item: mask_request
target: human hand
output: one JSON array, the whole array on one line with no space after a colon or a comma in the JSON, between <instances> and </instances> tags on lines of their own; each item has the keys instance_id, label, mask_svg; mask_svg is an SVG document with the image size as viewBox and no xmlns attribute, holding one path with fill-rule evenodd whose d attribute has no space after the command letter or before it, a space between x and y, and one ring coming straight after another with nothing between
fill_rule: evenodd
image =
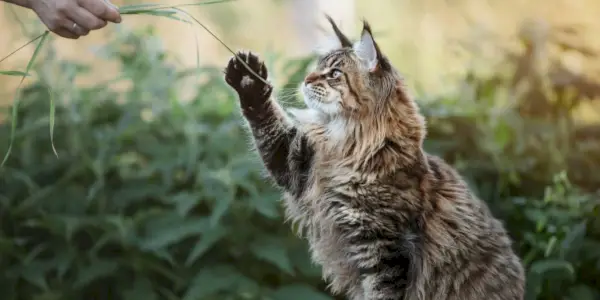
<instances>
[{"instance_id":1,"label":"human hand","mask_svg":"<svg viewBox=\"0 0 600 300\"><path fill-rule=\"evenodd\" d=\"M49 30L63 37L73 39L77 39L81 36L86 36L90 31L102 28L106 26L108 21L115 23L121 23L121 18L117 8L107 0L29 0L29 6L34 11Z\"/></svg>"}]
</instances>

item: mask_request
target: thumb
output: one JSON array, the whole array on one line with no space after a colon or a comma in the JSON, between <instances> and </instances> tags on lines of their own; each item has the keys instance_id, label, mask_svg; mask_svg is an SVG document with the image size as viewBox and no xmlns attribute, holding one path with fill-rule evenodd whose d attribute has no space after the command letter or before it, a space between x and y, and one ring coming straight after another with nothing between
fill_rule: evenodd
<instances>
[{"instance_id":1,"label":"thumb","mask_svg":"<svg viewBox=\"0 0 600 300\"><path fill-rule=\"evenodd\" d=\"M115 23L121 23L121 17L117 7L108 0L78 0L80 6L90 12L97 17L101 19Z\"/></svg>"},{"instance_id":2,"label":"thumb","mask_svg":"<svg viewBox=\"0 0 600 300\"><path fill-rule=\"evenodd\" d=\"M110 14L109 20L114 20L114 22L120 23L121 21L120 13L119 12L119 8L109 0L103 0L105 3L115 11L115 14Z\"/></svg>"},{"instance_id":3,"label":"thumb","mask_svg":"<svg viewBox=\"0 0 600 300\"><path fill-rule=\"evenodd\" d=\"M118 11L120 9L115 5L109 0L104 0L104 2L113 8Z\"/></svg>"}]
</instances>

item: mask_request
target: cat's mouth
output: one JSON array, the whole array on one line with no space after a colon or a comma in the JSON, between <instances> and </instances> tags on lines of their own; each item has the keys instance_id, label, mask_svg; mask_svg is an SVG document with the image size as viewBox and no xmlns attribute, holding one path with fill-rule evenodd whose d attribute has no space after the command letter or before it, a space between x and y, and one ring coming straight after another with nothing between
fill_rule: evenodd
<instances>
[{"instance_id":1,"label":"cat's mouth","mask_svg":"<svg viewBox=\"0 0 600 300\"><path fill-rule=\"evenodd\" d=\"M319 106L325 104L325 101L323 101L325 95L322 94L314 91L314 90L309 87L305 86L303 86L303 90L302 92L305 104L310 108L314 109L318 109Z\"/></svg>"},{"instance_id":2,"label":"cat's mouth","mask_svg":"<svg viewBox=\"0 0 600 300\"><path fill-rule=\"evenodd\" d=\"M339 110L339 105L336 100L331 98L333 98L326 89L318 86L316 87L304 84L303 83L301 91L304 97L304 101L308 108L316 110L328 114L336 114Z\"/></svg>"},{"instance_id":3,"label":"cat's mouth","mask_svg":"<svg viewBox=\"0 0 600 300\"><path fill-rule=\"evenodd\" d=\"M328 91L324 88L320 86L314 86L311 84L305 85L307 84L303 84L302 89L302 93L305 99L316 102L325 104L330 102L332 101L328 101L329 95Z\"/></svg>"}]
</instances>

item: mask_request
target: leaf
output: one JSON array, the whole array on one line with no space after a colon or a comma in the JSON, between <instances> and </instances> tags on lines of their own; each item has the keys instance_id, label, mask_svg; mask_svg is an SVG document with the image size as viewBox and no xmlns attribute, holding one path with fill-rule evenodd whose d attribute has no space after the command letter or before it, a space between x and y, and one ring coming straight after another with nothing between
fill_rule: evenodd
<instances>
[{"instance_id":1,"label":"leaf","mask_svg":"<svg viewBox=\"0 0 600 300\"><path fill-rule=\"evenodd\" d=\"M530 271L537 274L547 274L551 272L557 271L561 271L560 274L568 275L569 278L574 279L575 271L571 263L567 261L555 259L548 259L546 260L535 261L530 268Z\"/></svg>"},{"instance_id":2,"label":"leaf","mask_svg":"<svg viewBox=\"0 0 600 300\"><path fill-rule=\"evenodd\" d=\"M286 285L279 288L273 292L270 295L273 300L304 300L308 299L313 300L332 300L334 299L318 291L312 287L307 285L301 284L292 284L290 285Z\"/></svg>"},{"instance_id":3,"label":"leaf","mask_svg":"<svg viewBox=\"0 0 600 300\"><path fill-rule=\"evenodd\" d=\"M24 268L20 272L21 277L30 283L47 292L48 288L47 282L45 277L45 273L42 266L37 265L38 261L34 261Z\"/></svg>"},{"instance_id":4,"label":"leaf","mask_svg":"<svg viewBox=\"0 0 600 300\"><path fill-rule=\"evenodd\" d=\"M568 293L569 295L569 300L596 300L600 298L600 294L598 290L594 290L592 287L582 284L580 284L570 288Z\"/></svg>"},{"instance_id":5,"label":"leaf","mask_svg":"<svg viewBox=\"0 0 600 300\"><path fill-rule=\"evenodd\" d=\"M278 201L280 197L276 192L271 194L265 194L259 195L250 199L250 204L262 215L268 218L273 219L280 217L279 207L279 203Z\"/></svg>"},{"instance_id":6,"label":"leaf","mask_svg":"<svg viewBox=\"0 0 600 300\"><path fill-rule=\"evenodd\" d=\"M164 224L164 226L155 230L151 230L148 236L140 242L140 246L143 250L150 251L154 251L161 250L190 236L199 234L206 229L208 223L206 218L194 218L192 219L183 220L180 222L175 222L168 224Z\"/></svg>"},{"instance_id":7,"label":"leaf","mask_svg":"<svg viewBox=\"0 0 600 300\"><path fill-rule=\"evenodd\" d=\"M298 273L304 276L317 278L321 277L322 273L322 267L312 262L310 253L308 247L304 244L300 245L294 245L290 246L289 257Z\"/></svg>"},{"instance_id":8,"label":"leaf","mask_svg":"<svg viewBox=\"0 0 600 300\"><path fill-rule=\"evenodd\" d=\"M194 247L190 253L187 259L185 264L187 267L191 266L194 262L226 235L227 235L228 231L221 227L216 227L216 228L209 230L202 235L198 242Z\"/></svg>"},{"instance_id":9,"label":"leaf","mask_svg":"<svg viewBox=\"0 0 600 300\"><path fill-rule=\"evenodd\" d=\"M128 182L120 188L115 191L112 197L113 199L114 207L117 208L124 209L128 207L132 204L145 200L148 198L157 198L163 196L167 191L168 187L155 184L148 183L141 180L135 180Z\"/></svg>"},{"instance_id":10,"label":"leaf","mask_svg":"<svg viewBox=\"0 0 600 300\"><path fill-rule=\"evenodd\" d=\"M117 262L103 259L93 259L89 265L80 267L78 272L77 279L74 283L72 287L78 288L82 288L86 286L92 282L100 278L107 276L116 272L119 266Z\"/></svg>"},{"instance_id":11,"label":"leaf","mask_svg":"<svg viewBox=\"0 0 600 300\"><path fill-rule=\"evenodd\" d=\"M498 120L500 121L494 129L494 140L496 144L495 148L501 150L505 148L505 147L510 141L512 137L512 129L507 123L502 120Z\"/></svg>"},{"instance_id":12,"label":"leaf","mask_svg":"<svg viewBox=\"0 0 600 300\"><path fill-rule=\"evenodd\" d=\"M221 291L230 290L235 287L235 284L244 276L230 266L218 266L220 267L202 269L194 278L183 298L183 300L193 300L202 299Z\"/></svg>"},{"instance_id":13,"label":"leaf","mask_svg":"<svg viewBox=\"0 0 600 300\"><path fill-rule=\"evenodd\" d=\"M574 280L575 275L575 271L571 263L562 260L550 259L545 260L541 260L533 262L528 271L526 283L526 300L535 300L541 292L543 287L544 282L550 273L557 274L561 281L566 280Z\"/></svg>"},{"instance_id":14,"label":"leaf","mask_svg":"<svg viewBox=\"0 0 600 300\"><path fill-rule=\"evenodd\" d=\"M202 190L205 196L205 197L213 199L216 203L212 211L210 218L210 226L215 227L228 210L234 199L235 193L235 189L230 172L226 169L204 172L200 173L202 184Z\"/></svg>"},{"instance_id":15,"label":"leaf","mask_svg":"<svg viewBox=\"0 0 600 300\"><path fill-rule=\"evenodd\" d=\"M74 259L76 256L71 249L70 247L68 250L57 253L52 262L56 267L56 272L59 279L62 280L65 275L69 269L70 269Z\"/></svg>"},{"instance_id":16,"label":"leaf","mask_svg":"<svg viewBox=\"0 0 600 300\"><path fill-rule=\"evenodd\" d=\"M12 105L11 124L11 134L8 149L0 166L1 169L4 165L11 153L16 131L18 111L19 98L22 84L26 76L23 76L20 81L17 88L17 92L14 101ZM28 74L34 62L38 55L40 50L44 43L50 31L45 31L43 34L35 39L41 38L32 55L26 67L25 74Z\"/></svg>"},{"instance_id":17,"label":"leaf","mask_svg":"<svg viewBox=\"0 0 600 300\"><path fill-rule=\"evenodd\" d=\"M585 221L581 222L572 228L570 232L568 232L566 236L561 243L560 256L565 259L568 259L577 255L581 249L584 243L587 228L587 224Z\"/></svg>"},{"instance_id":18,"label":"leaf","mask_svg":"<svg viewBox=\"0 0 600 300\"><path fill-rule=\"evenodd\" d=\"M21 71L9 70L11 71L4 71L0 70L0 75L18 76L26 77L30 76L29 74Z\"/></svg>"},{"instance_id":19,"label":"leaf","mask_svg":"<svg viewBox=\"0 0 600 300\"><path fill-rule=\"evenodd\" d=\"M262 238L253 243L250 248L253 254L258 258L264 260L273 264L283 271L289 274L293 275L295 274L285 246L280 240L273 238Z\"/></svg>"},{"instance_id":20,"label":"leaf","mask_svg":"<svg viewBox=\"0 0 600 300\"><path fill-rule=\"evenodd\" d=\"M54 143L54 136L55 116L55 101L54 94L50 87L48 87L48 91L50 96L50 102L49 123L50 137L51 145L52 149L56 157L58 158L58 156Z\"/></svg>"},{"instance_id":21,"label":"leaf","mask_svg":"<svg viewBox=\"0 0 600 300\"><path fill-rule=\"evenodd\" d=\"M168 202L169 202L175 205L175 209L180 216L184 216L188 215L189 211L196 206L202 197L201 193L194 193L186 191L181 192L176 194L168 197Z\"/></svg>"}]
</instances>

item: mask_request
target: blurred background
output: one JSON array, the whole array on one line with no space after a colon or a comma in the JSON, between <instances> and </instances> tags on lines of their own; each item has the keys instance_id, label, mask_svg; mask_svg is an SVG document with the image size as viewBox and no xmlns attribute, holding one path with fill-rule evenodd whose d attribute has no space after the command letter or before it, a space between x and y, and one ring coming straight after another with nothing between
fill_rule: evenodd
<instances>
[{"instance_id":1,"label":"blurred background","mask_svg":"<svg viewBox=\"0 0 600 300\"><path fill-rule=\"evenodd\" d=\"M249 140L240 117L235 95L222 80L222 69L232 54L201 27L157 16L126 15L121 25L112 24L76 41L49 36L18 95L20 77L0 75L0 146L7 151L16 114L16 132L11 154L0 174L0 298L45 300L72 299L207 299L333 300L320 277L320 268L310 263L306 242L295 236L282 215L280 195L265 178L255 153L249 152ZM350 37L359 37L362 18L369 20L382 49L402 73L429 123L427 150L450 161L506 225L515 241L514 246L527 268L527 300L600 300L600 155L600 38L600 2L588 0L425 0L415 1L395 0L240 0L185 8L234 50L250 48L266 60L282 103L301 106L295 90L313 60L312 50L324 37L324 13L330 14ZM42 33L45 28L31 11L7 4L0 5L0 56L4 56ZM34 42L0 64L0 70L24 70L36 46ZM113 2L119 6L141 3L123 0Z\"/></svg>"}]
</instances>

